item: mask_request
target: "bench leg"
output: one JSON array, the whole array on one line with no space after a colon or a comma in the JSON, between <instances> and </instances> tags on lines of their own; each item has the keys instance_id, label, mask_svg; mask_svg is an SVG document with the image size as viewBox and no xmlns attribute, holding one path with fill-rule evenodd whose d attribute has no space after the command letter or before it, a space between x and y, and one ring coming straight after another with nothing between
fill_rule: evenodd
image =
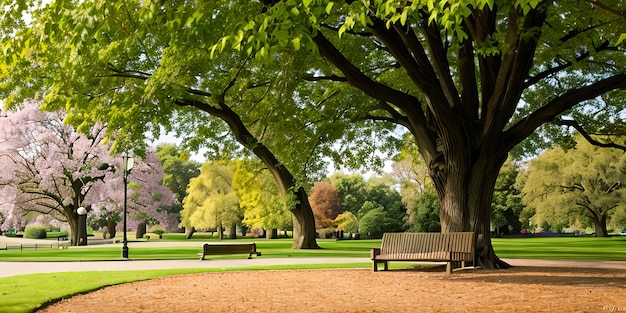
<instances>
[{"instance_id":1,"label":"bench leg","mask_svg":"<svg viewBox=\"0 0 626 313\"><path fill-rule=\"evenodd\" d=\"M452 262L447 262L446 265L446 274L449 275L452 273Z\"/></svg>"},{"instance_id":2,"label":"bench leg","mask_svg":"<svg viewBox=\"0 0 626 313\"><path fill-rule=\"evenodd\" d=\"M381 263L383 264L383 270L386 271L388 270L388 262L386 261L379 261L373 260L373 271L376 272L378 271L378 264Z\"/></svg>"}]
</instances>

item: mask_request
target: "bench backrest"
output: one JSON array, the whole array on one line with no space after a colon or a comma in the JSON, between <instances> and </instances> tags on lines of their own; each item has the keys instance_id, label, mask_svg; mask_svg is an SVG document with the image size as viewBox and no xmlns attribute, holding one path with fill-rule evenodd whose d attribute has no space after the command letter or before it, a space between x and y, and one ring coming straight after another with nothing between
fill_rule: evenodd
<instances>
[{"instance_id":1,"label":"bench backrest","mask_svg":"<svg viewBox=\"0 0 626 313\"><path fill-rule=\"evenodd\" d=\"M381 245L381 254L409 254L413 253L448 252L458 252L472 254L474 253L474 245L475 237L473 232L454 232L452 233L384 233Z\"/></svg>"},{"instance_id":2,"label":"bench backrest","mask_svg":"<svg viewBox=\"0 0 626 313\"><path fill-rule=\"evenodd\" d=\"M230 254L251 253L256 252L256 247L255 243L247 244L243 244L237 243L239 244L204 244L203 246L204 254Z\"/></svg>"}]
</instances>

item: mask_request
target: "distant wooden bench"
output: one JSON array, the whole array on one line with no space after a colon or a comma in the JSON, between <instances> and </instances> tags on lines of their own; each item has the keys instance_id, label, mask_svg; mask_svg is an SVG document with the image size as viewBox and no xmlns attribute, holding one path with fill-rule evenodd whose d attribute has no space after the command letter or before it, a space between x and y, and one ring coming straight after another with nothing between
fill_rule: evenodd
<instances>
[{"instance_id":1,"label":"distant wooden bench","mask_svg":"<svg viewBox=\"0 0 626 313\"><path fill-rule=\"evenodd\" d=\"M377 272L379 263L384 264L384 270L388 270L388 261L418 261L441 262L447 262L446 273L451 275L453 262L462 262L461 267L465 268L465 261L474 261L475 245L475 237L473 232L454 232L452 233L384 233L382 239L381 248L373 248L370 255L373 262L373 269Z\"/></svg>"},{"instance_id":2,"label":"distant wooden bench","mask_svg":"<svg viewBox=\"0 0 626 313\"><path fill-rule=\"evenodd\" d=\"M248 260L252 257L253 254L257 256L261 256L261 252L256 251L256 243L242 243L220 244L211 244L205 243L203 246L203 251L200 260L204 260L206 255L213 255L236 254L248 254Z\"/></svg>"}]
</instances>

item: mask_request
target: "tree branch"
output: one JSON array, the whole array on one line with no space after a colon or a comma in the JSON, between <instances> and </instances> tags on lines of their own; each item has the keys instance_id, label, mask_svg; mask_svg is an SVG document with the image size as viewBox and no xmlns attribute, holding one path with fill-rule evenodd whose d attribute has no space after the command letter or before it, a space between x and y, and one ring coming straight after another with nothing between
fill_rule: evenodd
<instances>
[{"instance_id":1,"label":"tree branch","mask_svg":"<svg viewBox=\"0 0 626 313\"><path fill-rule=\"evenodd\" d=\"M532 134L537 128L546 123L553 121L558 115L571 108L575 105L583 101L592 99L614 89L626 89L626 74L618 74L596 82L590 85L575 89L570 90L552 100L547 104L521 120L506 131L504 135L507 146L510 149Z\"/></svg>"},{"instance_id":2,"label":"tree branch","mask_svg":"<svg viewBox=\"0 0 626 313\"><path fill-rule=\"evenodd\" d=\"M554 67L530 77L523 84L524 88L527 88L537 83L543 79L550 76L555 74L572 66L577 62L580 62L586 59L590 56L590 51L586 50L576 57L574 62L563 60L564 62L558 66ZM609 40L605 41L597 47L593 47L596 52L609 51L613 51L617 48L610 46Z\"/></svg>"},{"instance_id":3,"label":"tree branch","mask_svg":"<svg viewBox=\"0 0 626 313\"><path fill-rule=\"evenodd\" d=\"M626 19L626 12L615 9L603 3L598 0L585 0L593 5L597 6L613 14L621 17L625 19Z\"/></svg>"},{"instance_id":4,"label":"tree branch","mask_svg":"<svg viewBox=\"0 0 626 313\"><path fill-rule=\"evenodd\" d=\"M573 120L564 120L559 118L554 120L553 123L557 125L573 127L575 129L591 144L597 146L607 148L614 148L619 149L626 152L626 146L620 145L612 142L608 143L604 143L596 140L592 138L589 134L577 121Z\"/></svg>"}]
</instances>

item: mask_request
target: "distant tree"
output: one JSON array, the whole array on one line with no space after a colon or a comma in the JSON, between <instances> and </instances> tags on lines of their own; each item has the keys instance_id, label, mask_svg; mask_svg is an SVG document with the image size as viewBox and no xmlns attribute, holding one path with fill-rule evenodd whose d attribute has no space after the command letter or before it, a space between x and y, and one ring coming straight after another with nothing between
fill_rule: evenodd
<instances>
[{"instance_id":1,"label":"distant tree","mask_svg":"<svg viewBox=\"0 0 626 313\"><path fill-rule=\"evenodd\" d=\"M574 148L567 150L556 148L546 151L529 163L524 179L524 186L522 190L524 203L534 208L536 212L534 219L539 223L545 222L552 226L552 231L560 231L559 225L571 225L579 218L586 218L595 228L596 236L602 237L607 235L607 221L613 211L620 206L624 206L624 189L622 185L626 178L626 154L616 149L602 149L589 143L585 140L579 137Z\"/></svg>"},{"instance_id":2,"label":"distant tree","mask_svg":"<svg viewBox=\"0 0 626 313\"><path fill-rule=\"evenodd\" d=\"M156 150L158 159L165 174L163 180L163 184L167 186L176 196L181 204L186 195L186 191L190 180L200 174L200 168L202 164L191 159L189 152L185 151L174 144L169 143L165 143L157 146Z\"/></svg>"},{"instance_id":3,"label":"distant tree","mask_svg":"<svg viewBox=\"0 0 626 313\"><path fill-rule=\"evenodd\" d=\"M228 163L215 161L206 163L201 167L199 176L191 180L187 190L187 195L183 202L183 209L181 212L182 225L189 228L204 229L217 229L220 239L223 239L223 231L226 226L231 228L229 239L235 239L234 235L237 224L240 223L243 217L239 204L240 200L232 184L235 171L235 166L232 162Z\"/></svg>"},{"instance_id":4,"label":"distant tree","mask_svg":"<svg viewBox=\"0 0 626 313\"><path fill-rule=\"evenodd\" d=\"M188 184L191 179L198 176L200 172L201 163L190 159L190 154L176 145L169 143L165 143L157 146L156 150L158 159L165 174L162 183L170 189L176 196L178 202L172 206L164 209L170 213L175 214L179 217L180 224L180 212L182 209L182 202L185 197Z\"/></svg>"},{"instance_id":5,"label":"distant tree","mask_svg":"<svg viewBox=\"0 0 626 313\"><path fill-rule=\"evenodd\" d=\"M351 212L347 211L347 212L342 213L337 216L334 221L337 231L342 231L352 233L359 233L359 220L356 215Z\"/></svg>"},{"instance_id":6,"label":"distant tree","mask_svg":"<svg viewBox=\"0 0 626 313\"><path fill-rule=\"evenodd\" d=\"M328 179L331 184L336 188L341 207L344 212L351 212L356 215L367 198L366 187L366 181L362 175L355 173L350 175L339 172L334 172Z\"/></svg>"},{"instance_id":7,"label":"distant tree","mask_svg":"<svg viewBox=\"0 0 626 313\"><path fill-rule=\"evenodd\" d=\"M236 190L238 195L241 200L239 205L243 212L243 218L242 223L251 227L259 227L270 231L266 232L266 236L270 239L277 238L273 236L277 229L291 229L292 225L291 216L284 197L282 197L274 179L266 168L259 162L255 160L242 160L237 163L237 167L233 179L233 186Z\"/></svg>"},{"instance_id":8,"label":"distant tree","mask_svg":"<svg viewBox=\"0 0 626 313\"><path fill-rule=\"evenodd\" d=\"M362 218L371 210L380 207L385 213L389 221L385 221L384 226L385 232L402 231L406 215L406 207L402 200L402 196L397 190L397 181L390 176L380 177L372 177L366 182L362 175L356 174L347 175L340 173L335 173L329 177L329 181L337 189L342 209L355 215L360 223ZM359 226L359 232L363 230Z\"/></svg>"},{"instance_id":9,"label":"distant tree","mask_svg":"<svg viewBox=\"0 0 626 313\"><path fill-rule=\"evenodd\" d=\"M308 198L315 217L317 229L332 227L335 219L342 211L337 191L330 183L322 182L316 182L311 191L311 196Z\"/></svg>"},{"instance_id":10,"label":"distant tree","mask_svg":"<svg viewBox=\"0 0 626 313\"><path fill-rule=\"evenodd\" d=\"M384 232L393 232L395 227L397 222L390 217L383 207L372 202L367 202L363 205L366 212L359 220L359 232L362 234L366 234L373 238L380 238Z\"/></svg>"},{"instance_id":11,"label":"distant tree","mask_svg":"<svg viewBox=\"0 0 626 313\"><path fill-rule=\"evenodd\" d=\"M509 158L503 165L496 181L492 203L492 212L491 217L493 226L497 228L497 233L510 234L519 234L522 228L522 224L520 220L520 215L524 207L522 200L521 193L517 188L516 181L519 171L518 166Z\"/></svg>"},{"instance_id":12,"label":"distant tree","mask_svg":"<svg viewBox=\"0 0 626 313\"><path fill-rule=\"evenodd\" d=\"M432 186L426 186L421 193L418 194L417 197L411 206L408 223L409 225L409 231L414 232L440 232L441 228L439 214L440 207L436 192Z\"/></svg>"}]
</instances>

